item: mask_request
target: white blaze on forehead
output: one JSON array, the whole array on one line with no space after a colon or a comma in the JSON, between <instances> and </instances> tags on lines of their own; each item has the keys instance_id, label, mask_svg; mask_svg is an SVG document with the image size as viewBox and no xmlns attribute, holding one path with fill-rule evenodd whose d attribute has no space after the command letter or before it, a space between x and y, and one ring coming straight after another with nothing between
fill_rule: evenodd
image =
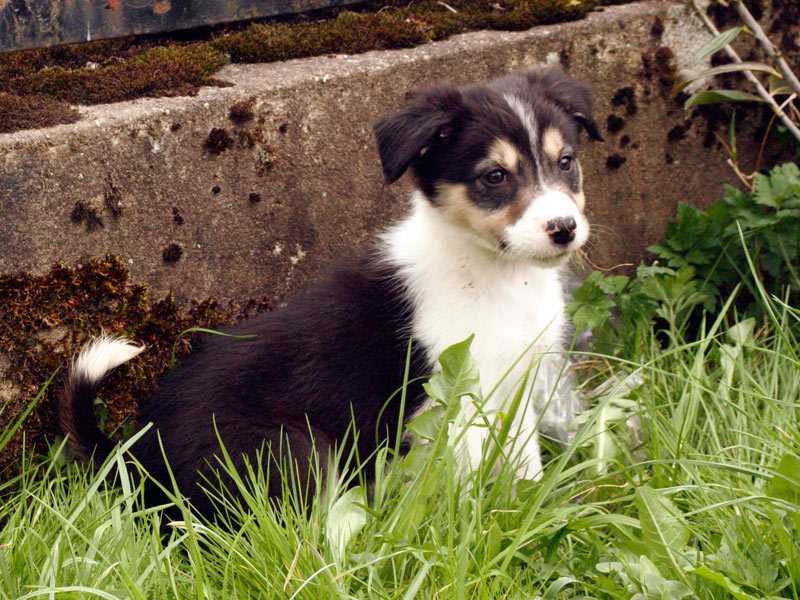
<instances>
[{"instance_id":1,"label":"white blaze on forehead","mask_svg":"<svg viewBox=\"0 0 800 600\"><path fill-rule=\"evenodd\" d=\"M520 119L528 133L532 150L536 148L537 144L537 138L536 134L537 128L536 118L530 106L519 98L511 94L505 93L504 98L512 110Z\"/></svg>"}]
</instances>

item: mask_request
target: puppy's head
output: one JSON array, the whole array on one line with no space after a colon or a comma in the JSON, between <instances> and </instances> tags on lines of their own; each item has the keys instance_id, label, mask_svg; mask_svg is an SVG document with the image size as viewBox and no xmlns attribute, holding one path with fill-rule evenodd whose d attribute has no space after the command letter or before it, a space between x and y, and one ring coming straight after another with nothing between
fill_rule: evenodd
<instances>
[{"instance_id":1,"label":"puppy's head","mask_svg":"<svg viewBox=\"0 0 800 600\"><path fill-rule=\"evenodd\" d=\"M416 94L405 108L378 121L375 129L385 180L391 184L410 168L418 190L450 220L474 234L477 243L500 254L544 265L556 265L584 244L590 229L583 213L584 203L580 168L577 157L579 130L584 129L593 139L602 140L594 119L587 86L554 69L535 69L514 74L487 84L458 88L445 84L423 90Z\"/></svg>"}]
</instances>

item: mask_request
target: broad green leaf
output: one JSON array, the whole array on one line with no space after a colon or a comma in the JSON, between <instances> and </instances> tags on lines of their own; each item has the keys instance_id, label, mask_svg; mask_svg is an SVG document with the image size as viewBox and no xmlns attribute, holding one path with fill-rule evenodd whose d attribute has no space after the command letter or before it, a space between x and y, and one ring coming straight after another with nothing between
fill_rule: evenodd
<instances>
[{"instance_id":1,"label":"broad green leaf","mask_svg":"<svg viewBox=\"0 0 800 600\"><path fill-rule=\"evenodd\" d=\"M785 81L782 76L769 76L769 92L771 96L784 95L790 95L794 92L789 85Z\"/></svg>"},{"instance_id":2,"label":"broad green leaf","mask_svg":"<svg viewBox=\"0 0 800 600\"><path fill-rule=\"evenodd\" d=\"M597 283L598 287L604 292L608 294L616 294L622 291L628 283L630 279L624 275L617 275L613 276L608 276L600 278Z\"/></svg>"},{"instance_id":3,"label":"broad green leaf","mask_svg":"<svg viewBox=\"0 0 800 600\"><path fill-rule=\"evenodd\" d=\"M754 187L754 198L758 204L771 207L778 207L770 184L770 179L765 175L758 173L755 178Z\"/></svg>"},{"instance_id":4,"label":"broad green leaf","mask_svg":"<svg viewBox=\"0 0 800 600\"><path fill-rule=\"evenodd\" d=\"M586 438L586 443L592 447L592 457L598 461L590 466L590 472L596 476L602 474L607 470L607 466L619 453L616 437L612 430L614 425L627 422L636 411L637 402L621 397L613 396L607 398L592 410L583 412L574 419L575 425L581 425L591 420L592 424ZM619 388L615 385L602 394L625 394L630 388L623 387Z\"/></svg>"},{"instance_id":5,"label":"broad green leaf","mask_svg":"<svg viewBox=\"0 0 800 600\"><path fill-rule=\"evenodd\" d=\"M433 375L424 386L426 392L430 397L443 403L453 410L452 400L468 395L476 399L481 399L481 392L478 366L469 349L474 336L470 336L467 340L455 344L443 351L439 359L441 370ZM452 414L448 410L448 415Z\"/></svg>"},{"instance_id":6,"label":"broad green leaf","mask_svg":"<svg viewBox=\"0 0 800 600\"><path fill-rule=\"evenodd\" d=\"M687 262L696 265L701 265L708 264L712 262L712 257L706 252L699 248L693 248L687 252L685 257Z\"/></svg>"},{"instance_id":7,"label":"broad green leaf","mask_svg":"<svg viewBox=\"0 0 800 600\"><path fill-rule=\"evenodd\" d=\"M400 467L404 473L411 477L414 477L422 472L426 465L431 459L436 444L428 443L419 443L414 445L412 449L407 454L400 463Z\"/></svg>"},{"instance_id":8,"label":"broad green leaf","mask_svg":"<svg viewBox=\"0 0 800 600\"><path fill-rule=\"evenodd\" d=\"M679 600L688 596L692 595L692 591L682 582L669 579L662 574L657 565L648 559L647 556L641 555L639 561L638 578L645 593L633 595L632 599L645 600L652 598L661 598L671 600Z\"/></svg>"},{"instance_id":9,"label":"broad green leaf","mask_svg":"<svg viewBox=\"0 0 800 600\"><path fill-rule=\"evenodd\" d=\"M766 64L757 62L741 62L724 64L701 71L689 70L683 70L679 72L673 89L673 93L677 93L683 90L690 84L695 81L733 72L752 71L763 72L772 77L780 77L780 73L770 66Z\"/></svg>"},{"instance_id":10,"label":"broad green leaf","mask_svg":"<svg viewBox=\"0 0 800 600\"><path fill-rule=\"evenodd\" d=\"M348 490L334 502L329 511L325 527L328 541L332 550L339 560L343 560L345 551L351 540L363 527L366 523L366 512L364 508L365 500L364 493L361 487L357 486Z\"/></svg>"},{"instance_id":11,"label":"broad green leaf","mask_svg":"<svg viewBox=\"0 0 800 600\"><path fill-rule=\"evenodd\" d=\"M609 574L616 572L622 572L624 568L623 563L616 561L611 561L607 562L603 562L597 563L595 567L598 571L602 573Z\"/></svg>"},{"instance_id":12,"label":"broad green leaf","mask_svg":"<svg viewBox=\"0 0 800 600\"><path fill-rule=\"evenodd\" d=\"M605 323L611 317L611 313L608 309L615 304L609 300L601 300L594 304L587 303L569 307L573 323L578 331L582 331L588 328L593 329Z\"/></svg>"},{"instance_id":13,"label":"broad green leaf","mask_svg":"<svg viewBox=\"0 0 800 600\"><path fill-rule=\"evenodd\" d=\"M701 105L734 102L765 102L762 98L757 95L751 93L738 90L720 89L701 92L692 96L685 102L684 107L687 109Z\"/></svg>"},{"instance_id":14,"label":"broad green leaf","mask_svg":"<svg viewBox=\"0 0 800 600\"><path fill-rule=\"evenodd\" d=\"M611 315L609 309L615 305L614 301L607 296L612 293L617 293L627 284L617 277L607 278L599 271L594 271L586 279L580 287L573 292L573 296L567 305L567 313L571 319L577 331L582 331L586 329L595 329L606 323Z\"/></svg>"},{"instance_id":15,"label":"broad green leaf","mask_svg":"<svg viewBox=\"0 0 800 600\"><path fill-rule=\"evenodd\" d=\"M742 25L722 32L706 43L696 52L695 57L696 59L700 60L712 55L720 50L733 41L743 29Z\"/></svg>"},{"instance_id":16,"label":"broad green leaf","mask_svg":"<svg viewBox=\"0 0 800 600\"><path fill-rule=\"evenodd\" d=\"M720 379L720 389L721 393L726 394L728 389L732 386L736 369L737 361L741 352L740 346L734 346L727 344L721 344L719 349L720 353L720 368L722 372Z\"/></svg>"},{"instance_id":17,"label":"broad green leaf","mask_svg":"<svg viewBox=\"0 0 800 600\"><path fill-rule=\"evenodd\" d=\"M500 551L503 534L502 530L496 521L494 521L486 533L486 555L487 559L493 559Z\"/></svg>"},{"instance_id":18,"label":"broad green leaf","mask_svg":"<svg viewBox=\"0 0 800 600\"><path fill-rule=\"evenodd\" d=\"M766 512L772 526L771 533L777 541L776 547L787 557L793 557L788 561L790 573L792 569L795 573L800 573L800 558L797 551L797 542L794 538L793 532L787 528L778 511L770 507Z\"/></svg>"},{"instance_id":19,"label":"broad green leaf","mask_svg":"<svg viewBox=\"0 0 800 600\"><path fill-rule=\"evenodd\" d=\"M443 406L437 405L423 412L412 421L407 424L407 428L415 434L417 438L428 440L435 440L442 427L445 416L445 410Z\"/></svg>"},{"instance_id":20,"label":"broad green leaf","mask_svg":"<svg viewBox=\"0 0 800 600\"><path fill-rule=\"evenodd\" d=\"M729 593L737 600L755 600L755 597L745 592L737 585L724 575L709 568L705 564L695 569L690 569L687 571L710 581L724 589Z\"/></svg>"},{"instance_id":21,"label":"broad green leaf","mask_svg":"<svg viewBox=\"0 0 800 600\"><path fill-rule=\"evenodd\" d=\"M777 206L782 208L787 200L792 199L796 199L800 194L800 169L795 163L787 163L782 165L777 166L770 171L769 186L774 202Z\"/></svg>"},{"instance_id":22,"label":"broad green leaf","mask_svg":"<svg viewBox=\"0 0 800 600\"><path fill-rule=\"evenodd\" d=\"M665 566L676 572L681 572L681 565L684 561L682 553L689 540L690 532L678 508L661 491L644 486L637 488L634 499L634 503L637 509L644 541L652 550L651 556L655 564Z\"/></svg>"},{"instance_id":23,"label":"broad green leaf","mask_svg":"<svg viewBox=\"0 0 800 600\"><path fill-rule=\"evenodd\" d=\"M752 345L754 342L754 333L756 322L753 317L744 319L732 326L725 332L726 337L735 344L746 345Z\"/></svg>"},{"instance_id":24,"label":"broad green leaf","mask_svg":"<svg viewBox=\"0 0 800 600\"><path fill-rule=\"evenodd\" d=\"M770 496L795 504L800 505L800 458L792 454L785 454L781 460L772 479L767 487L767 492Z\"/></svg>"}]
</instances>

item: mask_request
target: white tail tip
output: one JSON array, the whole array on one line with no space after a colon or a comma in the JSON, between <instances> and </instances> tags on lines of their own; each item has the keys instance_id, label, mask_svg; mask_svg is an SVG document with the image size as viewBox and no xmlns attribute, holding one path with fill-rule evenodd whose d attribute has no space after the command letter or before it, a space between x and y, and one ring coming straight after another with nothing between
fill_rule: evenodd
<instances>
[{"instance_id":1,"label":"white tail tip","mask_svg":"<svg viewBox=\"0 0 800 600\"><path fill-rule=\"evenodd\" d=\"M140 346L123 337L104 334L94 339L83 348L73 363L73 370L74 374L95 383L101 380L110 371L138 355L144 350L145 346Z\"/></svg>"}]
</instances>

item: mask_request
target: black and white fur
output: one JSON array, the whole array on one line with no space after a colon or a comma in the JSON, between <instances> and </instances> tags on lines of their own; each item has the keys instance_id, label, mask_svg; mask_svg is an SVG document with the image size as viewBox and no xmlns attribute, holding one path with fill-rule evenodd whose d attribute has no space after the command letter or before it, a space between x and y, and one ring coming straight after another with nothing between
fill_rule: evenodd
<instances>
[{"instance_id":1,"label":"black and white fur","mask_svg":"<svg viewBox=\"0 0 800 600\"><path fill-rule=\"evenodd\" d=\"M437 368L437 358L445 348L474 334L471 349L480 366L482 388L485 396L528 347L534 348L487 400L486 410L500 410L533 358L562 349L566 328L560 266L586 242L589 232L577 153L580 128L599 140L587 86L554 69L533 69L490 82L458 88L445 84L419 91L402 110L378 120L375 131L386 183L392 183L410 169L415 186L410 214L378 237L372 251L359 261L339 269L281 309L224 330L249 339L208 336L163 382L141 411L140 422L154 425L132 448L132 453L156 480L168 482L159 437L179 487L201 513L211 514L214 508L198 487L211 473L219 453L218 433L237 465L263 448L291 448L295 471L302 481L309 475L312 448L324 459L333 446L354 438L347 431L355 420L358 456L365 461L387 437L393 444L401 417L399 395L386 402L402 384L411 339L410 389L407 394L406 418L424 409L427 401L419 380ZM104 375L144 350L126 339L103 336L88 344L75 360L60 400L59 416L73 453L84 459L103 459L114 448L95 423L92 404ZM548 391L536 384L533 404L516 416L513 436L524 441L519 477L537 477L542 468L535 429ZM460 449L465 465L476 466L488 430L476 427L465 431ZM271 462L269 494L280 495L281 482Z\"/></svg>"}]
</instances>

